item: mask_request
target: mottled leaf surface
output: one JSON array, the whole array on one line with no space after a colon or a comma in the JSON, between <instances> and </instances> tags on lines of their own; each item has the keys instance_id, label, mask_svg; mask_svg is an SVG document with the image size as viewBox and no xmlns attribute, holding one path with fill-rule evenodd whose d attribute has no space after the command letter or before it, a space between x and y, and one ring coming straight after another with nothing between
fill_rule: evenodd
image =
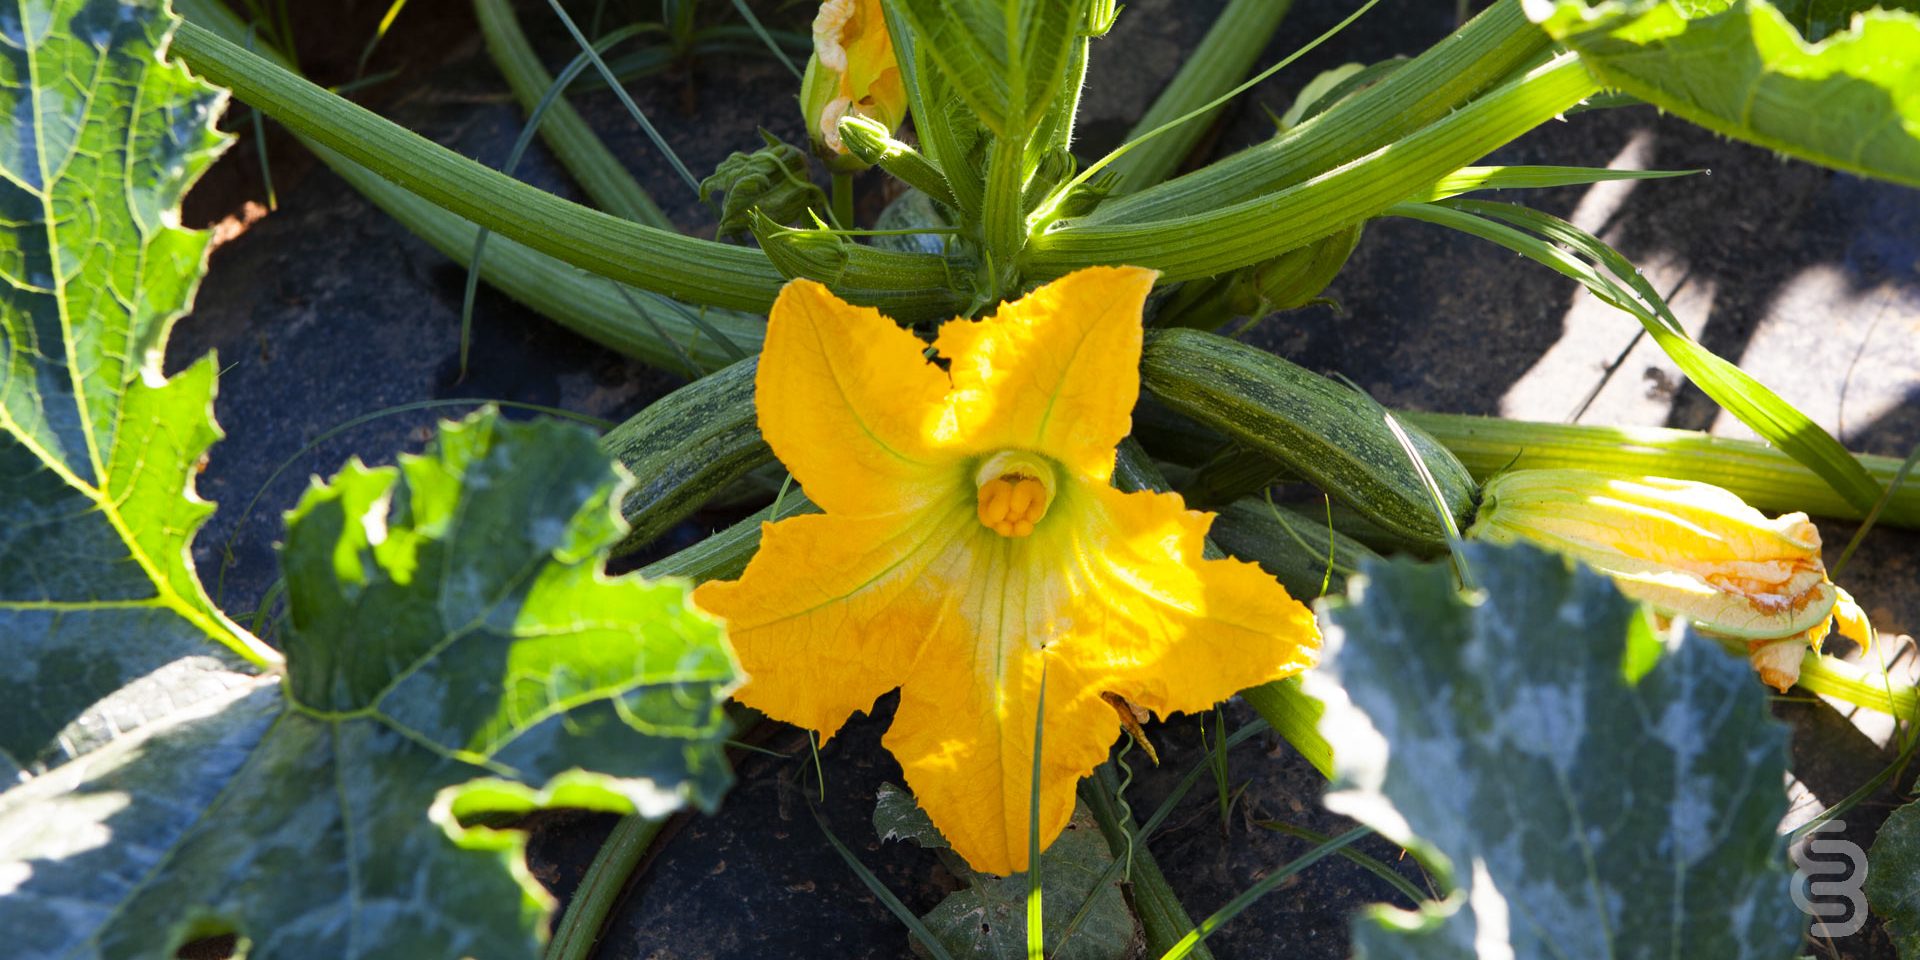
<instances>
[{"instance_id":1,"label":"mottled leaf surface","mask_svg":"<svg viewBox=\"0 0 1920 960\"><path fill-rule=\"evenodd\" d=\"M99 698L214 639L261 665L278 659L215 611L192 572L189 542L212 507L193 496L192 475L217 433L211 414L215 366L209 359L166 381L159 368L170 324L187 309L202 271L208 235L177 226L178 199L226 144L210 124L225 95L158 57L171 22L158 14L158 1L18 0L0 8L0 157L0 491L0 730L0 767L27 769L55 761L75 745L56 743L59 732Z\"/></svg>"},{"instance_id":2,"label":"mottled leaf surface","mask_svg":"<svg viewBox=\"0 0 1920 960\"><path fill-rule=\"evenodd\" d=\"M1446 564L1368 561L1343 599L1322 602L1328 642L1322 668L1307 675L1308 690L1328 704L1319 728L1333 745L1338 775L1325 802L1419 853L1450 881L1456 895L1416 916L1378 906L1355 924L1355 954L1361 958L1714 958L1718 960L1782 960L1795 955L1805 920L1793 904L1778 823L1785 809L1786 730L1768 715L1765 693L1742 661L1705 642L1675 633L1665 651L1640 610L1603 577L1532 548L1467 544L1459 548L1480 589L1463 596Z\"/></svg>"},{"instance_id":3,"label":"mottled leaf surface","mask_svg":"<svg viewBox=\"0 0 1920 960\"><path fill-rule=\"evenodd\" d=\"M1719 133L1842 170L1920 187L1920 19L1909 0L1869 5L1843 0L1794 0L1781 9L1760 0L1706 0L1685 4L1654 0L1609 1L1590 8L1583 0L1527 0L1527 12L1552 36L1576 51L1599 80ZM1862 9L1870 5L1903 9Z\"/></svg>"},{"instance_id":4,"label":"mottled leaf surface","mask_svg":"<svg viewBox=\"0 0 1920 960\"><path fill-rule=\"evenodd\" d=\"M1128 956L1139 937L1136 921L1121 891L1119 872L1101 882L1115 859L1085 804L1078 804L1064 832L1040 857L1046 956L1063 960L1106 960ZM968 886L951 894L921 919L951 956L1015 960L1026 958L1026 906L1029 889L1028 873L1002 877L974 872L955 856L942 860ZM907 791L885 782L878 788L873 823L881 841L904 840L928 849L947 850L950 845ZM1086 911L1076 927L1068 929L1085 905Z\"/></svg>"},{"instance_id":5,"label":"mottled leaf surface","mask_svg":"<svg viewBox=\"0 0 1920 960\"><path fill-rule=\"evenodd\" d=\"M722 703L738 672L717 623L691 606L685 583L606 577L600 568L622 529L614 509L617 474L588 431L559 423L512 424L489 412L445 427L428 453L379 470L351 464L327 485L312 488L291 515L282 557L291 602L286 679L203 684L209 696L0 796L0 929L32 931L17 958L165 958L192 936L233 930L251 944L249 958L534 957L550 903L524 872L520 834L459 826L474 817L555 804L662 815L688 802L711 808L727 784Z\"/></svg>"},{"instance_id":6,"label":"mottled leaf surface","mask_svg":"<svg viewBox=\"0 0 1920 960\"><path fill-rule=\"evenodd\" d=\"M1887 936L1904 960L1920 959L1920 803L1908 803L1893 812L1877 835L1871 849L1865 889L1872 913L1882 919Z\"/></svg>"}]
</instances>

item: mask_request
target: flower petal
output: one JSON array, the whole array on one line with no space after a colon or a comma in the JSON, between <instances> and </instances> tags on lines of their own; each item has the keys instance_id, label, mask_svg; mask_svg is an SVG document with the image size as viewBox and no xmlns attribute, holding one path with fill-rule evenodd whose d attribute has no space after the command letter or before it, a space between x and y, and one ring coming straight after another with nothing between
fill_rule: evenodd
<instances>
[{"instance_id":1,"label":"flower petal","mask_svg":"<svg viewBox=\"0 0 1920 960\"><path fill-rule=\"evenodd\" d=\"M1069 631L1058 650L1087 681L1162 715L1203 710L1241 690L1300 672L1316 664L1321 637L1313 614L1257 565L1234 559L1203 559L1204 537L1213 515L1187 509L1179 495L1092 488L1080 492L1095 501L1079 509L1071 554L1078 558L1072 609L1063 619Z\"/></svg>"},{"instance_id":2,"label":"flower petal","mask_svg":"<svg viewBox=\"0 0 1920 960\"><path fill-rule=\"evenodd\" d=\"M1101 694L1109 690L1159 712L1202 709L1242 689L1297 672L1313 664L1319 636L1310 612L1252 564L1201 559L1207 515L1187 510L1174 494L1123 494L1105 486L1076 483L1064 488L1046 523L1027 539L1005 539L983 528L952 548L971 557L937 564L954 611L942 617L903 683L901 702L886 740L920 803L953 846L975 869L1001 874L1025 870L1035 712L1044 664L1047 686L1041 777L1041 840L1050 844L1071 816L1075 782L1104 759L1121 726Z\"/></svg>"},{"instance_id":3,"label":"flower petal","mask_svg":"<svg viewBox=\"0 0 1920 960\"><path fill-rule=\"evenodd\" d=\"M1019 300L1004 304L993 316L980 321L954 320L942 326L935 346L951 363L954 442L976 452L1006 449L1038 451L1101 483L1111 476L1115 446L1130 432L1132 410L1138 397L1143 306L1157 273L1135 267L1097 267L1080 270L1040 287Z\"/></svg>"},{"instance_id":4,"label":"flower petal","mask_svg":"<svg viewBox=\"0 0 1920 960\"><path fill-rule=\"evenodd\" d=\"M785 286L770 313L767 336L756 376L756 406L760 428L774 451L814 501L831 513L862 515L893 513L928 503L949 490L957 468L955 458L936 449L928 440L928 424L942 416L949 380L939 368L924 359L925 343L875 310L846 304L817 282L796 279Z\"/></svg>"},{"instance_id":5,"label":"flower petal","mask_svg":"<svg viewBox=\"0 0 1920 960\"><path fill-rule=\"evenodd\" d=\"M979 528L969 503L944 512L917 512L851 519L828 514L797 517L765 525L760 548L738 581L710 581L697 587L693 599L703 609L728 620L730 640L749 679L734 698L777 719L820 731L823 739L831 737L853 712L870 709L875 699L903 681L924 640L935 633L949 603L943 586L950 578L928 568L953 555L953 542Z\"/></svg>"},{"instance_id":6,"label":"flower petal","mask_svg":"<svg viewBox=\"0 0 1920 960\"><path fill-rule=\"evenodd\" d=\"M1046 722L1043 732L1039 814L1041 849L1051 846L1072 816L1078 780L1104 760L1120 728L1115 712L1064 665L1027 646L1024 637L1013 637L991 663L981 662L980 649L951 637L928 644L901 694L900 704L883 743L901 764L909 788L952 847L976 870L1002 876L1027 870L1032 754L1043 664L1047 673Z\"/></svg>"}]
</instances>

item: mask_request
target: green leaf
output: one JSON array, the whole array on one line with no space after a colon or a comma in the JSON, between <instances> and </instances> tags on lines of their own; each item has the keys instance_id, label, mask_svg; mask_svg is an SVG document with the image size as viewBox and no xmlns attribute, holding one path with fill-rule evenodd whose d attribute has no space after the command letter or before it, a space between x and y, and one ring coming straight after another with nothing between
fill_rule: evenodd
<instances>
[{"instance_id":1,"label":"green leaf","mask_svg":"<svg viewBox=\"0 0 1920 960\"><path fill-rule=\"evenodd\" d=\"M1537 550L1468 543L1458 548L1481 589L1462 596L1447 565L1369 561L1344 598L1323 604L1328 643L1322 667L1305 678L1308 691L1328 704L1320 728L1333 744L1338 776L1325 801L1330 808L1354 817L1421 856L1455 892L1447 901L1411 915L1379 905L1355 924L1356 957L1667 958L1780 960L1795 955L1805 918L1794 908L1777 825L1785 810L1786 730L1768 715L1767 697L1744 663L1688 633L1657 638L1644 614L1604 577Z\"/></svg>"},{"instance_id":2,"label":"green leaf","mask_svg":"<svg viewBox=\"0 0 1920 960\"><path fill-rule=\"evenodd\" d=\"M1904 960L1920 957L1920 803L1909 803L1894 811L1880 830L1871 848L1865 888L1872 913L1882 919L1886 933Z\"/></svg>"},{"instance_id":3,"label":"green leaf","mask_svg":"<svg viewBox=\"0 0 1920 960\"><path fill-rule=\"evenodd\" d=\"M1127 956L1139 937L1137 925L1121 890L1118 876L1104 876L1115 859L1086 805L1078 802L1066 829L1039 858L1047 956L1061 960L1099 960ZM953 857L944 861L968 886L950 895L922 918L927 928L953 956L1021 960L1028 956L1025 926L1028 891L1028 874L1001 877L977 873ZM925 848L946 850L948 843L908 792L886 782L877 791L873 825L881 840L906 840Z\"/></svg>"},{"instance_id":4,"label":"green leaf","mask_svg":"<svg viewBox=\"0 0 1920 960\"><path fill-rule=\"evenodd\" d=\"M1838 169L1920 187L1920 17L1907 10L1861 10L1862 4L1810 1L1793 4L1808 38L1778 9L1760 0L1707 0L1689 5L1653 0L1608 2L1589 8L1583 0L1527 0L1527 12L1547 33L1577 52L1600 81L1717 132ZM1808 44L1843 23L1850 27Z\"/></svg>"},{"instance_id":5,"label":"green leaf","mask_svg":"<svg viewBox=\"0 0 1920 960\"><path fill-rule=\"evenodd\" d=\"M510 424L489 411L444 428L430 451L383 469L351 464L330 483L313 487L290 515L283 557L290 607L285 682L244 679L0 797L0 874L16 884L0 904L0 929L31 932L15 957L170 957L182 942L218 931L240 934L251 958L534 957L551 901L524 871L521 834L464 825L554 804L661 816L688 802L711 809L727 783L722 702L738 676L718 623L692 607L685 582L606 577L601 566L623 531L614 511L619 478L587 429L551 422Z\"/></svg>"},{"instance_id":6,"label":"green leaf","mask_svg":"<svg viewBox=\"0 0 1920 960\"><path fill-rule=\"evenodd\" d=\"M881 841L906 840L926 849L949 849L950 845L933 824L930 818L907 791L890 783L883 782L877 789L873 825Z\"/></svg>"},{"instance_id":7,"label":"green leaf","mask_svg":"<svg viewBox=\"0 0 1920 960\"><path fill-rule=\"evenodd\" d=\"M1076 40L1080 37L1086 0L899 0L915 32L914 47L928 52L949 80L952 88L996 135L1014 134L1024 138L1046 113L1060 87Z\"/></svg>"},{"instance_id":8,"label":"green leaf","mask_svg":"<svg viewBox=\"0 0 1920 960\"><path fill-rule=\"evenodd\" d=\"M195 468L219 433L210 416L215 366L209 359L166 381L160 369L169 327L186 310L204 266L208 235L177 226L177 202L226 144L210 123L225 96L159 59L169 21L150 9L78 0L32 0L0 17L0 110L13 124L0 142L0 425L0 704L0 764L26 769L59 760L58 733L87 707L124 684L214 640L261 666L279 658L215 610L193 574L189 542L212 508L192 493Z\"/></svg>"}]
</instances>

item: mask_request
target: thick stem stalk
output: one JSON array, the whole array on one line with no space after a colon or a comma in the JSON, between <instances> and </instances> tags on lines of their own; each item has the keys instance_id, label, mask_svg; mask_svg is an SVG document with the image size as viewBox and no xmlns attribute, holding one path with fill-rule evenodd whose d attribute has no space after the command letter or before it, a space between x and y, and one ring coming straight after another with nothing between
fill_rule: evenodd
<instances>
[{"instance_id":1,"label":"thick stem stalk","mask_svg":"<svg viewBox=\"0 0 1920 960\"><path fill-rule=\"evenodd\" d=\"M702 311L699 317L630 296L614 283L496 234L490 241L481 271L482 278L512 298L603 345L663 369L681 370L683 353L705 369L722 367L737 357L716 338L716 334L746 353L757 352L764 335L764 321L727 311ZM456 263L468 265L478 230L473 224L395 184L337 152L303 136L302 141L324 163L369 200ZM175 8L192 22L232 41L246 37L247 25L216 0L175 0ZM267 49L264 53L291 69L291 64Z\"/></svg>"},{"instance_id":2,"label":"thick stem stalk","mask_svg":"<svg viewBox=\"0 0 1920 960\"><path fill-rule=\"evenodd\" d=\"M1293 0L1230 0L1200 43L1127 136L1128 142L1219 97L1243 80L1275 34ZM1225 105L1130 150L1107 168L1120 177L1112 195L1131 193L1165 180L1191 152Z\"/></svg>"},{"instance_id":3,"label":"thick stem stalk","mask_svg":"<svg viewBox=\"0 0 1920 960\"><path fill-rule=\"evenodd\" d=\"M543 956L545 960L584 960L591 956L607 919L627 881L646 854L662 828L665 821L630 815L620 819L586 871L579 887L558 924Z\"/></svg>"},{"instance_id":4,"label":"thick stem stalk","mask_svg":"<svg viewBox=\"0 0 1920 960\"><path fill-rule=\"evenodd\" d=\"M996 293L1004 292L1004 282L1012 278L1014 265L1026 241L1025 211L1024 207L1026 143L1022 137L995 137L989 156L982 223L984 245L992 275L991 279Z\"/></svg>"},{"instance_id":5,"label":"thick stem stalk","mask_svg":"<svg viewBox=\"0 0 1920 960\"><path fill-rule=\"evenodd\" d=\"M1407 411L1398 415L1440 440L1479 480L1508 468L1547 469L1594 469L1618 473L1680 477L1723 486L1755 507L1775 513L1797 511L1844 519L1860 519L1861 512L1835 492L1827 482L1787 455L1761 442L1714 437L1693 431L1646 427L1618 427L1519 421L1485 417ZM1880 516L1879 523L1908 528L1920 527L1920 483L1910 483L1895 493ZM1891 484L1901 466L1900 459L1856 453L1857 458L1880 485Z\"/></svg>"},{"instance_id":6,"label":"thick stem stalk","mask_svg":"<svg viewBox=\"0 0 1920 960\"><path fill-rule=\"evenodd\" d=\"M1090 265L1128 263L1160 269L1163 283L1210 276L1258 262L1377 215L1443 177L1563 112L1599 88L1582 63L1571 54L1561 56L1408 136L1377 149L1365 157L1278 192L1200 214L1150 222L1117 224L1081 220L1032 238L1027 245L1026 267L1029 279L1054 277Z\"/></svg>"},{"instance_id":7,"label":"thick stem stalk","mask_svg":"<svg viewBox=\"0 0 1920 960\"><path fill-rule=\"evenodd\" d=\"M766 311L785 279L763 253L650 228L575 204L491 170L324 90L188 21L177 32L171 53L208 80L224 86L289 127L445 209L535 249L599 275L683 301L755 311ZM841 274L848 287L867 291L867 302L905 320L945 315L952 297L947 290L896 288L866 281L866 247L850 247Z\"/></svg>"},{"instance_id":8,"label":"thick stem stalk","mask_svg":"<svg viewBox=\"0 0 1920 960\"><path fill-rule=\"evenodd\" d=\"M1293 186L1362 156L1447 116L1481 91L1494 86L1547 50L1552 42L1525 15L1518 0L1498 0L1482 14L1381 81L1324 114L1302 123L1272 140L1175 179L1103 205L1086 219L1086 223L1137 223L1195 214Z\"/></svg>"},{"instance_id":9,"label":"thick stem stalk","mask_svg":"<svg viewBox=\"0 0 1920 960\"><path fill-rule=\"evenodd\" d=\"M662 230L674 230L673 224L562 94L549 108L539 134L590 197L609 213ZM527 39L508 0L473 0L473 6L490 54L524 110L531 111L542 100L553 81Z\"/></svg>"}]
</instances>

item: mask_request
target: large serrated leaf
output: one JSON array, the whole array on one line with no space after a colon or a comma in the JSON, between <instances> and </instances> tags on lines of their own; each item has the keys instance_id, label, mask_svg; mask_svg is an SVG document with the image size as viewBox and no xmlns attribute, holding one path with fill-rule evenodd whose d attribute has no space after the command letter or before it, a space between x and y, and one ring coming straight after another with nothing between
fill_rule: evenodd
<instances>
[{"instance_id":1,"label":"large serrated leaf","mask_svg":"<svg viewBox=\"0 0 1920 960\"><path fill-rule=\"evenodd\" d=\"M1326 803L1424 855L1451 883L1456 895L1415 915L1379 907L1355 924L1356 957L1450 958L1714 958L1718 960L1779 960L1795 955L1805 918L1793 907L1778 822L1785 809L1786 731L1768 716L1764 693L1743 662L1691 637L1664 651L1645 616L1604 577L1532 548L1466 544L1459 555L1479 586L1471 596L1459 593L1447 565L1369 561L1344 598L1323 603L1327 655L1306 686L1328 705L1320 729L1333 744L1338 776Z\"/></svg>"},{"instance_id":2,"label":"large serrated leaf","mask_svg":"<svg viewBox=\"0 0 1920 960\"><path fill-rule=\"evenodd\" d=\"M1066 74L1075 41L1080 37L1087 0L898 0L917 34L915 48L926 50L948 78L951 87L994 134L1025 137L1047 111Z\"/></svg>"},{"instance_id":3,"label":"large serrated leaf","mask_svg":"<svg viewBox=\"0 0 1920 960\"><path fill-rule=\"evenodd\" d=\"M738 676L718 623L692 607L685 583L606 577L600 567L623 530L613 507L617 475L587 430L557 423L512 424L488 411L444 428L430 452L378 470L351 464L329 484L312 488L291 515L283 557L291 608L286 681L243 679L0 797L0 929L32 931L18 958L166 958L186 939L218 930L240 933L253 960L411 956L532 957L543 932L547 896L524 875L518 834L459 827L460 820L554 803L660 816L688 802L711 809L727 783L722 702Z\"/></svg>"},{"instance_id":4,"label":"large serrated leaf","mask_svg":"<svg viewBox=\"0 0 1920 960\"><path fill-rule=\"evenodd\" d=\"M1872 846L1864 889L1874 914L1882 919L1886 935L1904 960L1920 957L1920 803L1910 802L1894 811L1880 830Z\"/></svg>"},{"instance_id":5,"label":"large serrated leaf","mask_svg":"<svg viewBox=\"0 0 1920 960\"><path fill-rule=\"evenodd\" d=\"M1835 168L1920 187L1920 17L1909 10L1865 9L1901 3L1860 3L1849 0L1799 0L1788 5L1794 19L1762 0L1701 0L1685 5L1667 0L1636 0L1588 6L1583 0L1527 0L1527 11L1548 33L1580 54L1591 71L1603 82L1717 132Z\"/></svg>"},{"instance_id":6,"label":"large serrated leaf","mask_svg":"<svg viewBox=\"0 0 1920 960\"><path fill-rule=\"evenodd\" d=\"M171 22L150 3L27 0L0 9L0 112L12 121L0 130L0 407L0 704L0 765L28 768L59 759L55 736L99 698L214 639L263 667L279 657L227 621L210 603L191 569L190 539L212 509L191 490L196 466L218 434L211 416L215 364L204 360L167 382L159 369L169 327L188 307L202 270L208 235L179 228L175 211L181 195L226 144L210 123L225 96L159 58Z\"/></svg>"}]
</instances>

